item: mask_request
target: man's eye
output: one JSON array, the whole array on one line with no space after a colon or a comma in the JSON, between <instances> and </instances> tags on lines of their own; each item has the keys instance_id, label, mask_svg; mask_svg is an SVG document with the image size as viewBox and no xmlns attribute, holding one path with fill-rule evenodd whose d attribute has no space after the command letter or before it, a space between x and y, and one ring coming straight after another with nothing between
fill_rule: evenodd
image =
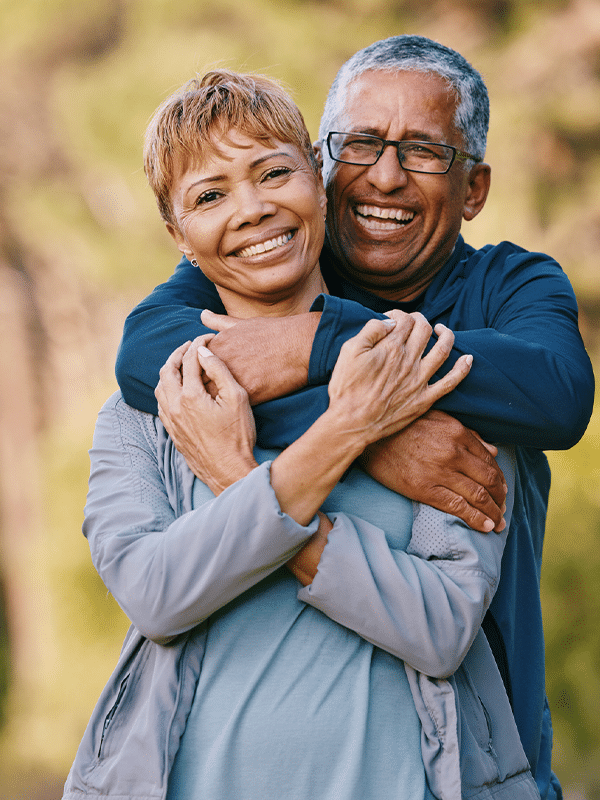
<instances>
[{"instance_id":1,"label":"man's eye","mask_svg":"<svg viewBox=\"0 0 600 800\"><path fill-rule=\"evenodd\" d=\"M431 159L440 159L444 154L440 149L415 143L404 147L403 152L408 155Z\"/></svg>"},{"instance_id":2,"label":"man's eye","mask_svg":"<svg viewBox=\"0 0 600 800\"><path fill-rule=\"evenodd\" d=\"M346 142L344 146L353 150L358 151L367 151L369 152L378 150L382 144L378 140L358 139L354 139Z\"/></svg>"}]
</instances>

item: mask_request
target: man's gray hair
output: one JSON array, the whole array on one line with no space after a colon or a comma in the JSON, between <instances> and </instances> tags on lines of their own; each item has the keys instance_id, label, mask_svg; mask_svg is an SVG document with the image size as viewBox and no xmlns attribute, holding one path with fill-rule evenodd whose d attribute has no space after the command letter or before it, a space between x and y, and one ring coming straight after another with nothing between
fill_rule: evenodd
<instances>
[{"instance_id":1,"label":"man's gray hair","mask_svg":"<svg viewBox=\"0 0 600 800\"><path fill-rule=\"evenodd\" d=\"M319 137L323 143L324 175L326 183L332 164L324 144L328 132L343 124L343 114L349 85L365 72L374 70L387 72L416 71L439 75L447 81L455 92L458 101L454 121L457 128L463 135L465 149L478 158L484 159L489 122L489 99L487 89L482 77L462 55L448 47L424 37L411 35L400 35L378 41L354 54L340 69L328 93L320 126Z\"/></svg>"}]
</instances>

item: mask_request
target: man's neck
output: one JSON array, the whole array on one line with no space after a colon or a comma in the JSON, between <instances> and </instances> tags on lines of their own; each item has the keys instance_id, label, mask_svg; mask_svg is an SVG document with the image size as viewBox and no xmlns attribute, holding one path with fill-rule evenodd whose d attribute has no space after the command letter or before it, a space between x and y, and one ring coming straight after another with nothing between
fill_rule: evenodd
<instances>
[{"instance_id":1,"label":"man's neck","mask_svg":"<svg viewBox=\"0 0 600 800\"><path fill-rule=\"evenodd\" d=\"M367 288L359 286L345 275L340 264L327 240L321 255L321 270L329 288L330 293L339 297L359 302L373 310L382 313L393 308L398 308L409 313L420 308L427 290L441 272L444 272L456 253L458 242L463 240L459 237L448 259L431 281L422 287L402 293L402 297L392 297L385 289L378 291L376 287Z\"/></svg>"}]
</instances>

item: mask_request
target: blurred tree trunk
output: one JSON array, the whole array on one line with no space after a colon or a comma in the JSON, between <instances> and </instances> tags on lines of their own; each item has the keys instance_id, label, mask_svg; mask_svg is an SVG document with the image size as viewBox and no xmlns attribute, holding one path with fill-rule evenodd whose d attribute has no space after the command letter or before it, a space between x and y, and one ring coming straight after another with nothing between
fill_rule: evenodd
<instances>
[{"instance_id":1,"label":"blurred tree trunk","mask_svg":"<svg viewBox=\"0 0 600 800\"><path fill-rule=\"evenodd\" d=\"M43 535L43 495L39 435L52 408L52 397L63 387L52 387L58 376L50 374L48 339L43 322L53 298L42 296L39 285L46 264L19 230L21 220L12 220L0 210L0 589L0 603L6 603L0 617L8 622L0 643L8 653L9 675L18 687L18 695L35 704L34 688L44 670L46 647L40 639L39 630L52 630L46 578L40 574L39 544ZM68 62L91 62L104 56L119 44L123 35L123 0L104 0L93 13L57 20L52 32L38 46L0 64L0 209L11 207L1 201L10 194L14 186L29 187L33 193L42 182L68 176L73 187L80 185L78 170L56 132L51 102L54 76ZM0 674L0 722L2 718L2 687L6 682ZM51 266L60 276L60 264ZM4 661L0 651L0 671Z\"/></svg>"}]
</instances>

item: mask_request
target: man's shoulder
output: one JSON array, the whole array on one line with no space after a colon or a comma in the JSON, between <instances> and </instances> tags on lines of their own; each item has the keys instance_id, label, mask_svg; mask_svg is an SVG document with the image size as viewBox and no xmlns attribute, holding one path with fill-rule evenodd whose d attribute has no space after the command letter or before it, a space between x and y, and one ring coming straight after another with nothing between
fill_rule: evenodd
<instances>
[{"instance_id":1,"label":"man's shoulder","mask_svg":"<svg viewBox=\"0 0 600 800\"><path fill-rule=\"evenodd\" d=\"M480 270L500 272L504 272L520 268L525 265L533 268L537 267L542 270L558 271L562 273L562 269L556 260L549 255L542 252L528 250L510 241L503 241L497 244L487 244L479 249L465 243L459 262L466 271Z\"/></svg>"},{"instance_id":2,"label":"man's shoulder","mask_svg":"<svg viewBox=\"0 0 600 800\"><path fill-rule=\"evenodd\" d=\"M498 244L488 244L478 249L465 244L462 253L449 278L451 283L456 278L463 278L466 288L474 289L476 285L483 285L490 290L497 285L507 286L547 279L558 285L570 286L568 279L559 263L549 255L542 252L528 250L510 241L503 241Z\"/></svg>"}]
</instances>

